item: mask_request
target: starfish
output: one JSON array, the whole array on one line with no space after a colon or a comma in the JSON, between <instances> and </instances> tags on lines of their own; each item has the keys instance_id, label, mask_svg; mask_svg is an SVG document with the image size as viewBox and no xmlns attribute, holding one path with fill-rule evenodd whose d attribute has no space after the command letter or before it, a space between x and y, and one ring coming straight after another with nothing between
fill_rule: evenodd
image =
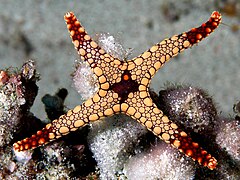
<instances>
[{"instance_id":1,"label":"starfish","mask_svg":"<svg viewBox=\"0 0 240 180\"><path fill-rule=\"evenodd\" d=\"M217 160L193 140L163 113L154 103L149 94L149 88L150 82L155 74L167 61L181 52L199 42L210 34L217 28L221 21L221 15L216 11L211 14L210 19L197 28L193 28L187 32L175 35L158 43L137 57L127 61L122 61L117 58L111 56L94 41L90 37L72 12L68 12L64 17L74 46L83 61L86 61L97 78L99 90L94 96L83 103L70 110L65 114L54 120L29 138L14 143L14 147L15 151L20 151L32 149L57 139L90 123L118 113L123 113L131 117L136 120L161 139L197 161L210 169L214 169L217 164Z\"/></svg>"}]
</instances>

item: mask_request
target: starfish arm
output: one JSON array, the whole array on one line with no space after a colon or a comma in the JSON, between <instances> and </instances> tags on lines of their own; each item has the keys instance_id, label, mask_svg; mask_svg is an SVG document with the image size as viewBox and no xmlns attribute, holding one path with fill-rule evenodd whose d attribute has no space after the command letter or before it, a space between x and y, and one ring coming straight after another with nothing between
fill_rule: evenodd
<instances>
[{"instance_id":1,"label":"starfish arm","mask_svg":"<svg viewBox=\"0 0 240 180\"><path fill-rule=\"evenodd\" d=\"M22 151L36 148L37 147L46 144L63 136L66 135L72 131L74 131L81 127L82 127L90 123L90 122L98 120L106 116L111 116L113 113L112 106L114 106L116 99L111 102L106 102L110 97L106 94L104 99L100 97L104 92L99 91L93 98L86 101L81 105L76 106L74 109L70 110L65 114L61 116L57 119L46 125L46 127L41 130L37 131L37 133L29 138L26 138L20 141L16 142L13 146L15 151Z\"/></svg>"},{"instance_id":2,"label":"starfish arm","mask_svg":"<svg viewBox=\"0 0 240 180\"><path fill-rule=\"evenodd\" d=\"M202 24L200 27L194 28L193 28L189 31L178 35L174 35L174 36L168 39L166 39L159 43L153 46L148 50L139 56L135 58L131 61L132 66L128 67L130 68L129 70L133 69L136 66L141 65L143 72L142 70L141 74L144 74L149 71L151 75L151 77L155 74L158 69L163 66L165 62L166 62L171 58L177 55L184 50L196 44L205 38L217 28L221 21L221 16L217 11L213 12L210 18L207 22Z\"/></svg>"},{"instance_id":3,"label":"starfish arm","mask_svg":"<svg viewBox=\"0 0 240 180\"><path fill-rule=\"evenodd\" d=\"M196 160L201 164L208 167L209 169L213 169L216 167L217 163L216 159L200 147L198 143L193 142L191 138L174 123L165 115L164 115L162 111L158 109L156 105L151 100L150 96L146 96L134 106L133 106L131 111L129 110L126 111L126 114L137 120L139 122L161 139L170 144L181 152L182 152L189 156L194 160Z\"/></svg>"},{"instance_id":4,"label":"starfish arm","mask_svg":"<svg viewBox=\"0 0 240 180\"><path fill-rule=\"evenodd\" d=\"M107 71L113 66L117 66L119 65L121 61L119 59L115 58L114 58L108 54L94 41L92 39L85 30L85 29L77 19L73 12L68 12L64 17L67 27L69 31L72 42L79 55L80 55L82 60L86 61L92 69L94 73L98 75L102 72Z\"/></svg>"}]
</instances>

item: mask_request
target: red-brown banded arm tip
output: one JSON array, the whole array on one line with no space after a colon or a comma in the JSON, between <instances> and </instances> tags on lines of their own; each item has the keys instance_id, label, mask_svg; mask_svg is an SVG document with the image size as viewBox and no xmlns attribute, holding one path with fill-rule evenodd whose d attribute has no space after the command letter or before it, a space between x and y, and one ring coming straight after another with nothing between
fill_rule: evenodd
<instances>
[{"instance_id":1,"label":"red-brown banded arm tip","mask_svg":"<svg viewBox=\"0 0 240 180\"><path fill-rule=\"evenodd\" d=\"M52 128L50 127L53 125L49 124L47 126L41 130L37 131L37 133L33 135L29 138L26 138L13 144L13 146L14 150L20 152L18 151L23 151L33 149L44 144L46 144L51 141L50 140L51 133L50 133Z\"/></svg>"}]
</instances>

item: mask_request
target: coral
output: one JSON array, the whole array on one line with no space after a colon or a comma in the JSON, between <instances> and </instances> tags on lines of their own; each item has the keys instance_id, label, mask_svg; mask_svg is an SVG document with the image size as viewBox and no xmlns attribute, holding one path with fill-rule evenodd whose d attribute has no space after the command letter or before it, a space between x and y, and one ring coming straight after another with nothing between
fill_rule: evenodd
<instances>
[{"instance_id":1,"label":"coral","mask_svg":"<svg viewBox=\"0 0 240 180\"><path fill-rule=\"evenodd\" d=\"M70 163L71 149L62 141L61 141L57 143L49 146L45 149L41 149L40 156L40 158L37 163L38 167L38 169L37 167L38 173L36 173L36 178L39 179L44 179L42 178L51 179L69 179L74 169L74 164Z\"/></svg>"},{"instance_id":2,"label":"coral","mask_svg":"<svg viewBox=\"0 0 240 180\"><path fill-rule=\"evenodd\" d=\"M127 58L131 53L131 49L125 49L120 39L120 34L117 35L119 36L114 36L109 33L100 33L95 35L97 36L95 37L94 38L101 48L102 48L110 55L121 60L126 60Z\"/></svg>"},{"instance_id":3,"label":"coral","mask_svg":"<svg viewBox=\"0 0 240 180\"><path fill-rule=\"evenodd\" d=\"M159 102L156 102L164 112L168 114L170 118L176 120L177 124L182 125L185 129L193 131L197 133L205 134L207 130L212 132L215 121L217 115L217 111L213 101L205 91L199 88L188 86L183 87L181 86L177 86L175 87L173 86L159 92Z\"/></svg>"},{"instance_id":4,"label":"coral","mask_svg":"<svg viewBox=\"0 0 240 180\"><path fill-rule=\"evenodd\" d=\"M216 139L216 141L221 148L226 149L226 150L232 157L240 162L240 124L238 120L233 120L221 119L220 121L219 119L218 129Z\"/></svg>"},{"instance_id":5,"label":"coral","mask_svg":"<svg viewBox=\"0 0 240 180\"><path fill-rule=\"evenodd\" d=\"M26 164L31 158L32 160L32 155L33 151L20 152L14 151L15 158L18 162Z\"/></svg>"},{"instance_id":6,"label":"coral","mask_svg":"<svg viewBox=\"0 0 240 180\"><path fill-rule=\"evenodd\" d=\"M137 147L141 136L145 135L147 130L135 121L130 118L125 116L119 115L119 117L114 116L105 120L101 122L92 124L91 130L88 136L88 141L90 149L93 153L94 158L97 162L98 167L100 170L100 179L116 179L118 174L121 174L123 167L125 163L134 151L137 151Z\"/></svg>"},{"instance_id":7,"label":"coral","mask_svg":"<svg viewBox=\"0 0 240 180\"><path fill-rule=\"evenodd\" d=\"M36 175L36 179L44 179L55 180L55 179L59 180L70 179L71 177L70 178L71 169L73 169L73 167L69 166L69 168L67 168L61 164L55 166L51 166L48 170L41 173L39 173Z\"/></svg>"},{"instance_id":8,"label":"coral","mask_svg":"<svg viewBox=\"0 0 240 180\"><path fill-rule=\"evenodd\" d=\"M5 124L0 124L0 146L3 146L9 143L13 138L12 131L9 130L9 126Z\"/></svg>"},{"instance_id":9,"label":"coral","mask_svg":"<svg viewBox=\"0 0 240 180\"><path fill-rule=\"evenodd\" d=\"M9 79L9 77L6 71L0 71L0 86L1 86L6 83Z\"/></svg>"},{"instance_id":10,"label":"coral","mask_svg":"<svg viewBox=\"0 0 240 180\"><path fill-rule=\"evenodd\" d=\"M5 157L0 154L0 158L4 158L4 160L0 159L2 166L2 174L0 172L0 177L2 176L2 179L69 179L74 169L74 165L69 162L69 158L70 154L67 147L62 145L61 143L57 143L57 144L47 147L47 149L41 150L32 154L32 152L16 152L16 154L14 157L11 153L11 149L7 148L4 153Z\"/></svg>"},{"instance_id":11,"label":"coral","mask_svg":"<svg viewBox=\"0 0 240 180\"><path fill-rule=\"evenodd\" d=\"M11 68L6 70L1 70L1 74L0 79L1 77L0 94L0 148L7 144L11 141L13 137L12 133L20 128L21 124L25 121L24 117L28 116L29 109L33 103L37 93L37 89L35 83L39 79L35 71L35 65L33 61L29 60L24 64L20 70L15 69ZM30 94L28 90L31 90ZM26 111L27 113L22 113Z\"/></svg>"},{"instance_id":12,"label":"coral","mask_svg":"<svg viewBox=\"0 0 240 180\"><path fill-rule=\"evenodd\" d=\"M189 158L184 156L175 149L169 146L162 142L158 142L157 145L152 146L148 151L137 155L130 158L126 164L123 171L129 180L139 179L137 180L146 180L144 179L153 180L157 179L166 180L178 180L193 179L195 171L194 163Z\"/></svg>"},{"instance_id":13,"label":"coral","mask_svg":"<svg viewBox=\"0 0 240 180\"><path fill-rule=\"evenodd\" d=\"M93 96L98 90L97 80L96 77L91 70L91 69L86 63L86 62L77 61L75 66L75 72L72 74L73 84L78 93L80 94L83 100L85 100L93 97Z\"/></svg>"}]
</instances>

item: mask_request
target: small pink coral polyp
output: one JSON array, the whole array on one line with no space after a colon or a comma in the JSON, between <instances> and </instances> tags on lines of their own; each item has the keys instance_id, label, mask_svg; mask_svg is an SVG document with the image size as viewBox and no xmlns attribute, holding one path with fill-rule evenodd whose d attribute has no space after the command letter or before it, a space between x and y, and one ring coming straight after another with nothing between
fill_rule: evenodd
<instances>
[{"instance_id":1,"label":"small pink coral polyp","mask_svg":"<svg viewBox=\"0 0 240 180\"><path fill-rule=\"evenodd\" d=\"M9 77L6 71L0 71L0 85L2 85L6 83L9 79Z\"/></svg>"}]
</instances>

